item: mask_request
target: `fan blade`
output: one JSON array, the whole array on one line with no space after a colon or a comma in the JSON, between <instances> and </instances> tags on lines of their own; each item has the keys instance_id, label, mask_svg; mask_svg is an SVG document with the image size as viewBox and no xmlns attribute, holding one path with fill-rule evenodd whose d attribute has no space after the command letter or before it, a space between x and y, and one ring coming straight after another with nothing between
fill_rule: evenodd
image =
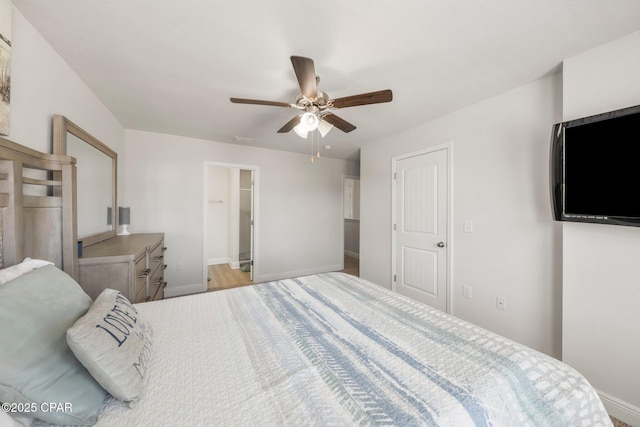
<instances>
[{"instance_id":1,"label":"fan blade","mask_svg":"<svg viewBox=\"0 0 640 427\"><path fill-rule=\"evenodd\" d=\"M317 96L317 85L314 64L313 60L309 58L297 56L292 56L290 57L301 91L302 95L310 99L315 99Z\"/></svg>"},{"instance_id":2,"label":"fan blade","mask_svg":"<svg viewBox=\"0 0 640 427\"><path fill-rule=\"evenodd\" d=\"M272 101L257 100L253 99L234 98L230 98L231 103L248 104L261 105L274 106L287 107L289 108L293 106L288 103Z\"/></svg>"},{"instance_id":3,"label":"fan blade","mask_svg":"<svg viewBox=\"0 0 640 427\"><path fill-rule=\"evenodd\" d=\"M333 114L327 114L322 117L322 119L338 128L346 133L350 132L356 129L356 126L355 126L341 118Z\"/></svg>"},{"instance_id":4,"label":"fan blade","mask_svg":"<svg viewBox=\"0 0 640 427\"><path fill-rule=\"evenodd\" d=\"M344 108L348 107L372 104L388 102L392 101L393 96L391 90L383 90L379 91L356 95L335 99L332 102L334 108Z\"/></svg>"},{"instance_id":5,"label":"fan blade","mask_svg":"<svg viewBox=\"0 0 640 427\"><path fill-rule=\"evenodd\" d=\"M300 123L301 117L301 115L297 115L283 126L282 128L278 130L278 133L286 133L290 131L296 126Z\"/></svg>"}]
</instances>

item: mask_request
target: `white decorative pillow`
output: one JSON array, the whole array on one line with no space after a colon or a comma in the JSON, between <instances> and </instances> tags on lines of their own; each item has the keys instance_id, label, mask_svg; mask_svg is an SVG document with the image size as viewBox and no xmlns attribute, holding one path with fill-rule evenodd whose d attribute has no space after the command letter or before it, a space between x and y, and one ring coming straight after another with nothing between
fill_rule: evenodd
<instances>
[{"instance_id":1,"label":"white decorative pillow","mask_svg":"<svg viewBox=\"0 0 640 427\"><path fill-rule=\"evenodd\" d=\"M139 397L143 389L146 375L150 360L152 344L152 332L150 326L140 315L134 306L118 291L106 288L97 298L87 313L67 330L67 343L77 358L100 384L117 399L131 403Z\"/></svg>"},{"instance_id":2,"label":"white decorative pillow","mask_svg":"<svg viewBox=\"0 0 640 427\"><path fill-rule=\"evenodd\" d=\"M48 261L36 259L26 258L20 263L0 270L0 285L1 285L22 275L35 269L43 267L47 265L53 265L53 263Z\"/></svg>"}]
</instances>

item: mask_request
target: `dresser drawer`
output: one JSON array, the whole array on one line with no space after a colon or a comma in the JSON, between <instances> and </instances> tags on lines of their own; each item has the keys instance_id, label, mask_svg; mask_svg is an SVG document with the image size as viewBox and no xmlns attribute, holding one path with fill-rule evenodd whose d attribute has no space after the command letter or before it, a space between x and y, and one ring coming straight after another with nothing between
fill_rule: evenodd
<instances>
[{"instance_id":1,"label":"dresser drawer","mask_svg":"<svg viewBox=\"0 0 640 427\"><path fill-rule=\"evenodd\" d=\"M135 261L134 276L134 281L135 285L134 287L133 294L135 295L133 303L145 302L147 293L147 277L149 276L150 272L146 265L146 258L144 256Z\"/></svg>"},{"instance_id":2,"label":"dresser drawer","mask_svg":"<svg viewBox=\"0 0 640 427\"><path fill-rule=\"evenodd\" d=\"M164 264L164 252L166 249L164 246L164 242L162 239L157 246L151 248L149 258L149 267L151 270L151 274L149 282L149 290L148 294L151 300L155 300L162 299L164 295L164 291L163 290L166 284L164 280L164 269L166 268L166 264Z\"/></svg>"},{"instance_id":3,"label":"dresser drawer","mask_svg":"<svg viewBox=\"0 0 640 427\"><path fill-rule=\"evenodd\" d=\"M162 271L164 268L164 250L167 248L164 248L164 242L162 239L156 246L150 249L149 258L149 266L152 275L155 275L157 271Z\"/></svg>"},{"instance_id":4,"label":"dresser drawer","mask_svg":"<svg viewBox=\"0 0 640 427\"><path fill-rule=\"evenodd\" d=\"M154 279L150 282L149 287L149 292L151 296L151 300L158 300L164 298L164 288L166 285L163 275L158 277L154 277Z\"/></svg>"}]
</instances>

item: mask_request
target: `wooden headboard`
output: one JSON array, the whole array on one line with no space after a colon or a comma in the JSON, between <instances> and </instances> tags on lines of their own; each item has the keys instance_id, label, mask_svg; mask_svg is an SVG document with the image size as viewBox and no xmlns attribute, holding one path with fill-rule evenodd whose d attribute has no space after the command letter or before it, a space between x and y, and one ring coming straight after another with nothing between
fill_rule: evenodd
<instances>
[{"instance_id":1,"label":"wooden headboard","mask_svg":"<svg viewBox=\"0 0 640 427\"><path fill-rule=\"evenodd\" d=\"M42 153L0 137L0 267L7 267L20 262L26 257L49 260L76 280L77 277L77 230L75 221L76 215L76 165L73 157Z\"/></svg>"}]
</instances>

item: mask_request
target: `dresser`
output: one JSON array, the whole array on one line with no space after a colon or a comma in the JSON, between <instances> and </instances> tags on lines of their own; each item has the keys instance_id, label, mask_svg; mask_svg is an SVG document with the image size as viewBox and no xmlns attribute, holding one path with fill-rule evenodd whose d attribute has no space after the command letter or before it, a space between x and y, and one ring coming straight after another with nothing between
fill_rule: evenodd
<instances>
[{"instance_id":1,"label":"dresser","mask_svg":"<svg viewBox=\"0 0 640 427\"><path fill-rule=\"evenodd\" d=\"M167 284L164 280L164 270L166 266L164 259L164 233L141 233L114 237L84 248L82 255L78 260L78 282L89 296L94 300L106 288L115 289L119 291L133 303L137 303L162 299L164 295L164 288Z\"/></svg>"}]
</instances>

